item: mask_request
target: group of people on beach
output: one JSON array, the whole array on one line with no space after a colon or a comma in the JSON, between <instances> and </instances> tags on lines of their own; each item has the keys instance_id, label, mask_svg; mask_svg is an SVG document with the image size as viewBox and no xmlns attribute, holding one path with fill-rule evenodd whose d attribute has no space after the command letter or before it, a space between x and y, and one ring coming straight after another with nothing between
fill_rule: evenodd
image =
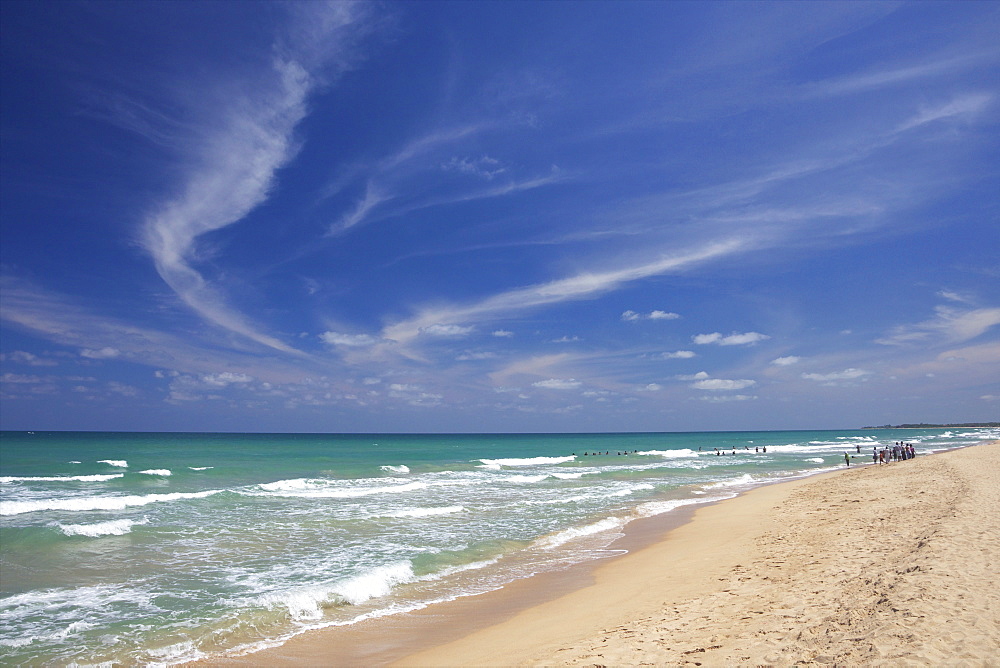
<instances>
[{"instance_id":1,"label":"group of people on beach","mask_svg":"<svg viewBox=\"0 0 1000 668\"><path fill-rule=\"evenodd\" d=\"M892 461L903 461L911 459L915 456L915 449L911 443L895 442L891 448L887 446L880 451L877 446L873 448L873 463L886 464Z\"/></svg>"},{"instance_id":2,"label":"group of people on beach","mask_svg":"<svg viewBox=\"0 0 1000 668\"><path fill-rule=\"evenodd\" d=\"M908 460L915 457L915 451L914 446L910 443L898 442L894 442L893 446L884 446L880 451L879 446L873 446L873 453L872 458L873 464L887 464L891 461L895 462ZM845 452L844 456L846 466L850 466L851 455ZM856 445L857 453L861 454L861 445Z\"/></svg>"}]
</instances>

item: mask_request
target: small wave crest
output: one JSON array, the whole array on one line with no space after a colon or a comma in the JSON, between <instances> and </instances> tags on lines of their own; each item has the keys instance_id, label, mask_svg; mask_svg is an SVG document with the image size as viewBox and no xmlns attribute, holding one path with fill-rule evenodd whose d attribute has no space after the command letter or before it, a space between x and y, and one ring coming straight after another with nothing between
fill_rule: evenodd
<instances>
[{"instance_id":1,"label":"small wave crest","mask_svg":"<svg viewBox=\"0 0 1000 668\"><path fill-rule=\"evenodd\" d=\"M400 465L396 466L390 465L379 466L381 470L392 473L400 473L404 474L410 472L410 468L405 465Z\"/></svg>"},{"instance_id":2,"label":"small wave crest","mask_svg":"<svg viewBox=\"0 0 1000 668\"><path fill-rule=\"evenodd\" d=\"M57 525L64 535L71 536L85 536L89 537L112 536L119 536L127 534L131 531L133 526L146 524L149 520L136 521L128 519L119 519L110 521L92 524L73 524L65 525L57 522Z\"/></svg>"},{"instance_id":3,"label":"small wave crest","mask_svg":"<svg viewBox=\"0 0 1000 668\"><path fill-rule=\"evenodd\" d=\"M383 478L379 480L382 484L376 486L364 481L342 481L318 479L296 479L284 480L258 485L267 495L280 496L319 498L352 498L393 493L403 493L427 488L429 484L422 482L411 482L403 484L389 485L383 484L388 480Z\"/></svg>"},{"instance_id":4,"label":"small wave crest","mask_svg":"<svg viewBox=\"0 0 1000 668\"><path fill-rule=\"evenodd\" d=\"M637 491L641 491L655 489L655 485L645 483L629 487L631 488L624 489L609 493L607 496L612 497L619 497L628 496Z\"/></svg>"},{"instance_id":5,"label":"small wave crest","mask_svg":"<svg viewBox=\"0 0 1000 668\"><path fill-rule=\"evenodd\" d=\"M655 450L641 451L635 454L647 456L658 456L666 458L685 458L698 457L698 453L690 449L684 448L686 449L668 450Z\"/></svg>"},{"instance_id":6,"label":"small wave crest","mask_svg":"<svg viewBox=\"0 0 1000 668\"><path fill-rule=\"evenodd\" d=\"M537 545L544 549L553 549L576 539L622 528L625 522L622 518L615 517L609 517L582 527L573 527L539 539Z\"/></svg>"},{"instance_id":7,"label":"small wave crest","mask_svg":"<svg viewBox=\"0 0 1000 668\"><path fill-rule=\"evenodd\" d=\"M67 482L71 481L88 482L104 482L110 480L124 477L123 473L115 474L101 474L89 475L67 476L8 476L0 477L0 483L25 482Z\"/></svg>"},{"instance_id":8,"label":"small wave crest","mask_svg":"<svg viewBox=\"0 0 1000 668\"><path fill-rule=\"evenodd\" d=\"M111 466L121 468L127 468L128 464L126 460L115 460L108 459L104 460L96 460L100 463L105 463Z\"/></svg>"},{"instance_id":9,"label":"small wave crest","mask_svg":"<svg viewBox=\"0 0 1000 668\"><path fill-rule=\"evenodd\" d=\"M432 508L418 508L401 510L385 514L384 517L403 518L408 517L415 518L450 514L463 512L466 510L464 506L458 505L453 506Z\"/></svg>"},{"instance_id":10,"label":"small wave crest","mask_svg":"<svg viewBox=\"0 0 1000 668\"><path fill-rule=\"evenodd\" d=\"M138 472L146 475L166 477L173 475L171 471L167 469L149 469Z\"/></svg>"},{"instance_id":11,"label":"small wave crest","mask_svg":"<svg viewBox=\"0 0 1000 668\"><path fill-rule=\"evenodd\" d=\"M804 460L804 461L816 463L820 463L820 464L824 463L824 459L822 458L817 457L815 458L808 458Z\"/></svg>"},{"instance_id":12,"label":"small wave crest","mask_svg":"<svg viewBox=\"0 0 1000 668\"><path fill-rule=\"evenodd\" d=\"M706 486L708 488L720 488L747 485L753 484L756 480L749 474L745 474L732 479L720 481Z\"/></svg>"},{"instance_id":13,"label":"small wave crest","mask_svg":"<svg viewBox=\"0 0 1000 668\"><path fill-rule=\"evenodd\" d=\"M531 484L540 482L548 478L549 474L542 474L538 475L513 475L502 478L505 482Z\"/></svg>"},{"instance_id":14,"label":"small wave crest","mask_svg":"<svg viewBox=\"0 0 1000 668\"><path fill-rule=\"evenodd\" d=\"M562 457L545 457L523 458L493 459L480 459L481 464L480 467L484 468L497 470L503 467L511 467L530 466L550 464L560 464L575 461L575 456L566 456Z\"/></svg>"},{"instance_id":15,"label":"small wave crest","mask_svg":"<svg viewBox=\"0 0 1000 668\"><path fill-rule=\"evenodd\" d=\"M326 585L307 587L265 594L258 598L257 602L267 607L285 607L294 619L320 619L324 608L340 604L358 605L373 598L387 595L396 585L415 580L412 564L406 561L379 567L353 577Z\"/></svg>"},{"instance_id":16,"label":"small wave crest","mask_svg":"<svg viewBox=\"0 0 1000 668\"><path fill-rule=\"evenodd\" d=\"M209 490L204 492L186 493L154 494L142 496L133 495L129 496L88 497L68 499L51 499L27 501L16 501L0 502L0 515L15 515L24 513L51 510L78 511L103 510L122 510L128 507L148 505L152 503L176 501L176 500L204 498L219 493L224 490Z\"/></svg>"},{"instance_id":17,"label":"small wave crest","mask_svg":"<svg viewBox=\"0 0 1000 668\"><path fill-rule=\"evenodd\" d=\"M713 502L728 497L707 497L709 498L685 499L680 499L661 501L653 501L642 504L636 507L634 512L640 517L650 517L672 511L680 507L688 505ZM704 492L694 492L697 493L704 494Z\"/></svg>"}]
</instances>

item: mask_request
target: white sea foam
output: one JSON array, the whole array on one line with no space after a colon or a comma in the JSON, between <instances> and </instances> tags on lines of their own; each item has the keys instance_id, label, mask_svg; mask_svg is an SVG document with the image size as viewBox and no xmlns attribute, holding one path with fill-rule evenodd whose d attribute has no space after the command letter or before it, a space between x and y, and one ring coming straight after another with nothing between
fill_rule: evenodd
<instances>
[{"instance_id":1,"label":"white sea foam","mask_svg":"<svg viewBox=\"0 0 1000 668\"><path fill-rule=\"evenodd\" d=\"M317 619L321 618L323 608L337 603L360 604L370 599L387 595L396 585L414 580L412 566L407 560L373 569L369 572L330 584L299 588L265 594L257 598L257 602L268 607L281 606L287 608L294 619Z\"/></svg>"},{"instance_id":2,"label":"white sea foam","mask_svg":"<svg viewBox=\"0 0 1000 668\"><path fill-rule=\"evenodd\" d=\"M403 493L427 488L429 483L419 482L413 482L388 486L384 484L387 479L378 479L382 484L378 486L373 486L362 481L338 481L318 479L298 479L284 480L258 485L267 495L316 498L351 498L396 493Z\"/></svg>"},{"instance_id":3,"label":"white sea foam","mask_svg":"<svg viewBox=\"0 0 1000 668\"><path fill-rule=\"evenodd\" d=\"M124 468L128 467L127 460L113 460L107 459L109 460L98 460L98 463L105 463L115 467Z\"/></svg>"},{"instance_id":4,"label":"white sea foam","mask_svg":"<svg viewBox=\"0 0 1000 668\"><path fill-rule=\"evenodd\" d=\"M191 466L187 467L191 470L196 471L201 471L213 469L214 467L210 466L196 467L189 467Z\"/></svg>"},{"instance_id":5,"label":"white sea foam","mask_svg":"<svg viewBox=\"0 0 1000 668\"><path fill-rule=\"evenodd\" d=\"M818 458L808 458L803 461L819 463L821 464L824 463L824 459L822 458L816 457Z\"/></svg>"},{"instance_id":6,"label":"white sea foam","mask_svg":"<svg viewBox=\"0 0 1000 668\"><path fill-rule=\"evenodd\" d=\"M462 572L473 570L479 570L493 565L499 562L501 557L496 557L491 559L448 567L436 572L425 575L416 579L419 581L430 581L437 580Z\"/></svg>"},{"instance_id":7,"label":"white sea foam","mask_svg":"<svg viewBox=\"0 0 1000 668\"><path fill-rule=\"evenodd\" d=\"M530 466L550 464L559 464L573 461L577 458L574 456L567 456L563 457L545 457L523 458L495 459L480 459L481 464L480 468L499 469L505 466L509 467Z\"/></svg>"},{"instance_id":8,"label":"white sea foam","mask_svg":"<svg viewBox=\"0 0 1000 668\"><path fill-rule=\"evenodd\" d=\"M171 471L167 469L148 469L138 472L142 474L156 476L167 477L172 475Z\"/></svg>"},{"instance_id":9,"label":"white sea foam","mask_svg":"<svg viewBox=\"0 0 1000 668\"><path fill-rule=\"evenodd\" d=\"M606 494L610 497L621 497L630 495L637 491L641 491L655 489L654 485L645 483L630 487L630 488L620 490Z\"/></svg>"},{"instance_id":10,"label":"white sea foam","mask_svg":"<svg viewBox=\"0 0 1000 668\"><path fill-rule=\"evenodd\" d=\"M51 499L28 501L12 501L0 502L0 515L15 515L24 513L51 510L78 511L103 510L121 510L128 507L148 505L154 503L174 501L178 500L204 498L219 493L224 490L209 490L204 492L188 493L154 494L142 496L106 496L63 499Z\"/></svg>"},{"instance_id":11,"label":"white sea foam","mask_svg":"<svg viewBox=\"0 0 1000 668\"><path fill-rule=\"evenodd\" d=\"M708 485L707 488L715 488L739 486L754 484L753 483L757 481L749 474L744 474L736 478L721 481Z\"/></svg>"},{"instance_id":12,"label":"white sea foam","mask_svg":"<svg viewBox=\"0 0 1000 668\"><path fill-rule=\"evenodd\" d=\"M539 539L537 545L544 549L553 549L576 539L621 528L625 523L624 519L616 517L609 517L582 527L573 527Z\"/></svg>"},{"instance_id":13,"label":"white sea foam","mask_svg":"<svg viewBox=\"0 0 1000 668\"><path fill-rule=\"evenodd\" d=\"M462 512L466 510L464 506L458 505L454 506L429 508L418 508L402 510L389 513L383 516L388 517L402 518L405 517L423 517L450 514Z\"/></svg>"},{"instance_id":14,"label":"white sea foam","mask_svg":"<svg viewBox=\"0 0 1000 668\"><path fill-rule=\"evenodd\" d=\"M635 514L639 517L650 517L672 511L680 507L695 504L708 503L733 497L735 493L723 496L714 496L705 498L689 499L680 499L661 501L652 501L641 504L634 509Z\"/></svg>"},{"instance_id":15,"label":"white sea foam","mask_svg":"<svg viewBox=\"0 0 1000 668\"><path fill-rule=\"evenodd\" d=\"M591 474L596 472L588 471L583 471L579 472L553 472L551 475L556 478L565 480L578 479L585 475Z\"/></svg>"},{"instance_id":16,"label":"white sea foam","mask_svg":"<svg viewBox=\"0 0 1000 668\"><path fill-rule=\"evenodd\" d=\"M110 521L92 524L74 524L66 525L59 523L56 524L64 534L68 536L74 536L78 535L91 537L110 536L119 536L124 535L130 532L133 526L146 524L149 520L136 521L128 519L119 519Z\"/></svg>"},{"instance_id":17,"label":"white sea foam","mask_svg":"<svg viewBox=\"0 0 1000 668\"><path fill-rule=\"evenodd\" d=\"M67 482L71 481L90 482L103 482L114 479L124 477L124 473L116 474L104 474L69 476L8 476L0 477L0 483L23 482Z\"/></svg>"},{"instance_id":18,"label":"white sea foam","mask_svg":"<svg viewBox=\"0 0 1000 668\"><path fill-rule=\"evenodd\" d=\"M574 495L576 496L560 497L555 499L543 500L527 500L521 501L522 504L527 505L549 505L571 503L588 500L590 497L586 495Z\"/></svg>"},{"instance_id":19,"label":"white sea foam","mask_svg":"<svg viewBox=\"0 0 1000 668\"><path fill-rule=\"evenodd\" d=\"M667 450L655 450L641 451L635 454L647 456L658 456L666 458L685 458L698 457L698 453L690 449Z\"/></svg>"},{"instance_id":20,"label":"white sea foam","mask_svg":"<svg viewBox=\"0 0 1000 668\"><path fill-rule=\"evenodd\" d=\"M506 482L531 484L543 481L549 477L548 473L539 475L514 475L508 476L501 478Z\"/></svg>"},{"instance_id":21,"label":"white sea foam","mask_svg":"<svg viewBox=\"0 0 1000 668\"><path fill-rule=\"evenodd\" d=\"M384 465L380 467L380 469L387 472L396 473L409 473L410 469L405 465L400 465L396 466L390 465Z\"/></svg>"},{"instance_id":22,"label":"white sea foam","mask_svg":"<svg viewBox=\"0 0 1000 668\"><path fill-rule=\"evenodd\" d=\"M110 621L94 619L105 615L112 616L120 613L122 605L148 611L158 609L152 602L152 593L138 586L123 587L115 584L104 584L74 588L59 588L24 592L0 600L0 616L11 629L21 628L19 625L42 616L61 627L57 635L80 621L79 614L83 612L89 616L86 623L93 624Z\"/></svg>"}]
</instances>

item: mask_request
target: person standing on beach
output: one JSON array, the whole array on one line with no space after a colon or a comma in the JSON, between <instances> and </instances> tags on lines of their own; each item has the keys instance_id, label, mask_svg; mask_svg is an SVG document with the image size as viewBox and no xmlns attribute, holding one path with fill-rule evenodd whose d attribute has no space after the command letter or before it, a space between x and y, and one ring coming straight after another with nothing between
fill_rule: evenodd
<instances>
[{"instance_id":1,"label":"person standing on beach","mask_svg":"<svg viewBox=\"0 0 1000 668\"><path fill-rule=\"evenodd\" d=\"M844 455L846 466L849 467L850 465L850 455L846 452L845 451Z\"/></svg>"}]
</instances>

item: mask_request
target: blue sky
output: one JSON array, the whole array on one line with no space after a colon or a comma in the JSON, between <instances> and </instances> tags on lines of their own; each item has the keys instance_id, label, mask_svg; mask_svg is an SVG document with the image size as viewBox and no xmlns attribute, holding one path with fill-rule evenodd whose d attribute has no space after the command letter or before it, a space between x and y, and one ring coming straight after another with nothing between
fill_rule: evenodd
<instances>
[{"instance_id":1,"label":"blue sky","mask_svg":"<svg viewBox=\"0 0 1000 668\"><path fill-rule=\"evenodd\" d=\"M901 422L996 420L1000 411L1000 228L998 224L1000 3L915 3L297 3L4 2L2 28L2 190L2 408L0 426L10 429L289 431L645 431L834 428Z\"/></svg>"}]
</instances>

